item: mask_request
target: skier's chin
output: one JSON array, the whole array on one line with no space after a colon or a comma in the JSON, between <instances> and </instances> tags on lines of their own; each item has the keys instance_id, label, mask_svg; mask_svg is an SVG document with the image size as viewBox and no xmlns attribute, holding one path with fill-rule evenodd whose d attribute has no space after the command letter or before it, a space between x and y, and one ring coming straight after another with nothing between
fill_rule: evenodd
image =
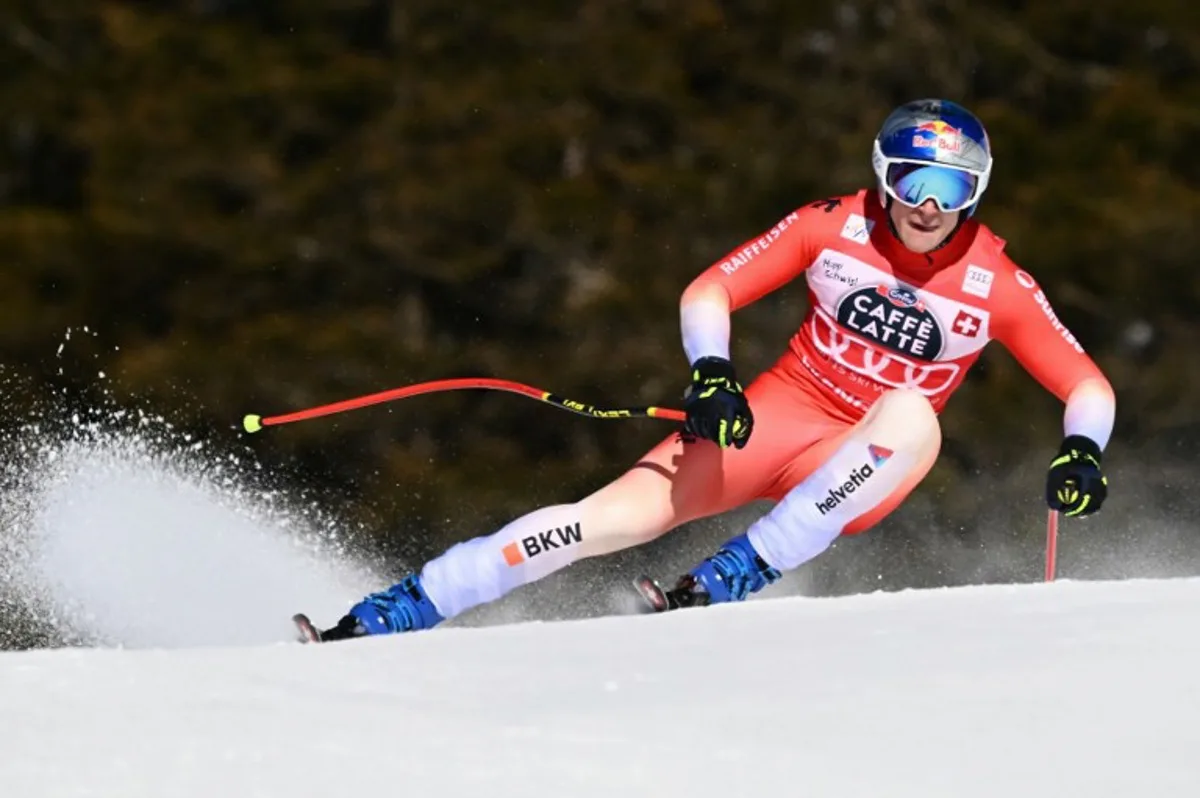
<instances>
[{"instance_id":1,"label":"skier's chin","mask_svg":"<svg viewBox=\"0 0 1200 798\"><path fill-rule=\"evenodd\" d=\"M907 216L899 220L896 229L899 238L906 248L918 254L922 254L932 251L942 244L954 228L945 214L936 219L928 220Z\"/></svg>"}]
</instances>

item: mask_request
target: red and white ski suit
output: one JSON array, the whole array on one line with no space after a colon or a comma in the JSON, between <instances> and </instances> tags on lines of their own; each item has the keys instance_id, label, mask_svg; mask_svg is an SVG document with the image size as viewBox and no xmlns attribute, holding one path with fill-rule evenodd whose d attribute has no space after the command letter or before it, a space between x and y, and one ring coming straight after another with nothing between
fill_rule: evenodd
<instances>
[{"instance_id":1,"label":"red and white ski suit","mask_svg":"<svg viewBox=\"0 0 1200 798\"><path fill-rule=\"evenodd\" d=\"M1004 241L977 220L968 220L943 247L925 255L907 250L889 230L887 214L872 191L812 203L791 213L766 232L737 247L706 269L685 291L681 303L684 346L690 362L703 355L728 356L728 316L725 310L706 309L702 297L715 285L727 294L729 308L736 311L803 275L807 281L808 310L782 358L745 388L756 426L745 449L688 444L671 435L642 459L642 465L656 464L673 474L682 519L712 515L757 499L780 500L826 461L849 431L884 393L898 389L922 395L939 414L990 340L998 340L1044 388L1066 403L1065 433L1085 434L1104 447L1111 432L1115 403L1109 383L1072 334L1062 325L1035 279L1004 254ZM851 534L871 526L901 502L932 464L923 462L880 503L866 508L840 531Z\"/></svg>"}]
</instances>

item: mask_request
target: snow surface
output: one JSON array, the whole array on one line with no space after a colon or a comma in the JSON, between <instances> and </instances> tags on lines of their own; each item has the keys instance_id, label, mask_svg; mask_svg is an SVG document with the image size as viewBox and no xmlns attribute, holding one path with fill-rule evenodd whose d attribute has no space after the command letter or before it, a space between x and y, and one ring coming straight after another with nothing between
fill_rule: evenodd
<instances>
[{"instance_id":1,"label":"snow surface","mask_svg":"<svg viewBox=\"0 0 1200 798\"><path fill-rule=\"evenodd\" d=\"M123 798L242 796L614 796L636 788L650 795L777 796L1193 796L1200 787L1197 676L1200 654L1194 631L1200 579L971 587L822 599L787 597L668 614L466 628L316 646L288 642L173 648L43 650L0 654L0 788L7 797L119 796Z\"/></svg>"}]
</instances>

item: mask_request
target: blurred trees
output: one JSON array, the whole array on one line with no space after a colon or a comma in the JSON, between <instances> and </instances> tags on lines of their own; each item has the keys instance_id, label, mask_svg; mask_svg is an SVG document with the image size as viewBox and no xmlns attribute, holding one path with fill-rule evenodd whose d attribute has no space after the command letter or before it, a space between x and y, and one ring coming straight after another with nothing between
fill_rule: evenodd
<instances>
[{"instance_id":1,"label":"blurred trees","mask_svg":"<svg viewBox=\"0 0 1200 798\"><path fill-rule=\"evenodd\" d=\"M1120 403L1112 463L1147 462L1193 434L1200 391L1198 324L1200 225L1200 11L1188 0L1022 2L1018 0L879 0L818 4L765 0L661 0L444 4L438 0L141 0L12 0L0 14L0 348L4 364L37 387L97 391L96 362L102 363L106 389L234 446L244 412L271 414L427 379L473 375L511 378L599 404L676 403L685 378L676 311L679 291L711 261L804 202L869 185L869 139L890 107L917 96L947 96L972 106L991 128L998 163L979 216L1010 241L1010 253L1041 279L1063 319L1113 378ZM469 393L424 398L277 430L250 440L259 458L296 484L323 485L348 519L369 525L393 551L421 557L539 503L570 500L618 473L666 431L658 422L590 422L507 395ZM1036 532L1043 463L1058 441L1060 409L996 346L947 409L945 456L911 510L897 514L889 542L915 526L959 534L995 503L1028 507ZM748 375L774 360L803 314L803 287L794 284L736 317L734 355ZM66 330L88 326L95 359L65 370L56 350ZM1130 498L1114 485L1115 513Z\"/></svg>"}]
</instances>

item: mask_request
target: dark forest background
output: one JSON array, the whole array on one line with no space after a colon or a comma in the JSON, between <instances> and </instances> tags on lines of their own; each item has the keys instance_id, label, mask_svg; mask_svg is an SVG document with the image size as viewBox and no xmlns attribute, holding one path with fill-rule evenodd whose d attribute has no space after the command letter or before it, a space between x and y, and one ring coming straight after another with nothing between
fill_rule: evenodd
<instances>
[{"instance_id":1,"label":"dark forest background","mask_svg":"<svg viewBox=\"0 0 1200 798\"><path fill-rule=\"evenodd\" d=\"M886 112L905 99L938 95L965 103L983 118L992 136L997 166L978 216L1009 241L1009 254L1041 280L1059 315L1111 377L1119 398L1117 428L1107 455L1111 500L1094 520L1064 523L1060 573L1077 579L1200 573L1195 458L1200 376L1200 7L1190 0L862 0L828 3L755 0L449 2L365 0L8 0L0 10L0 355L8 380L8 425L45 396L107 397L158 412L215 447L249 451L288 490L315 495L384 555L410 564L543 503L574 500L618 474L669 429L657 421L590 421L510 395L475 392L430 396L247 436L238 429L244 412L273 414L424 380L460 376L506 377L598 404L677 404L688 374L678 338L678 293L712 260L805 202L870 185L870 140ZM843 541L787 584L812 594L1041 578L1044 470L1060 439L1061 407L994 344L943 415L946 443L938 466L905 506L871 533ZM697 523L648 548L580 566L530 591L615 583L646 567L667 578L759 511ZM777 358L804 312L803 284L791 285L734 317L734 358L747 378ZM529 610L539 618L570 612L549 602ZM63 354L64 332L86 327Z\"/></svg>"}]
</instances>

